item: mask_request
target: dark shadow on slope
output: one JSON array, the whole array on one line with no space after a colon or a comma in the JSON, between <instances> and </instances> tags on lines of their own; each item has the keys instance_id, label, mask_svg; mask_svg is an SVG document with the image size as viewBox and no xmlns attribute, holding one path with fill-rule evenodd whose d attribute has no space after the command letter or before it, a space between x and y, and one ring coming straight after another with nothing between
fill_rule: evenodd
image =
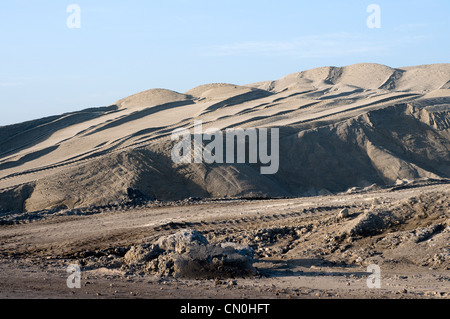
<instances>
[{"instance_id":1,"label":"dark shadow on slope","mask_svg":"<svg viewBox=\"0 0 450 319\"><path fill-rule=\"evenodd\" d=\"M256 89L252 90L252 91L232 97L218 103L212 105L205 110L203 114L207 113L212 112L221 108L226 107L232 106L244 103L250 101L259 99L267 97L273 95L273 93L264 90Z\"/></svg>"},{"instance_id":2,"label":"dark shadow on slope","mask_svg":"<svg viewBox=\"0 0 450 319\"><path fill-rule=\"evenodd\" d=\"M450 178L450 154L448 151L450 148L450 142L437 131L430 126L424 123L412 114L408 114L408 105L404 104L400 104L391 108L372 111L368 115L373 127L362 126L364 132L374 144L390 152L399 158L409 163L413 163L419 167L442 177Z\"/></svg>"},{"instance_id":3,"label":"dark shadow on slope","mask_svg":"<svg viewBox=\"0 0 450 319\"><path fill-rule=\"evenodd\" d=\"M12 212L16 212L20 213L24 212L24 204L26 200L30 197L34 190L35 186L33 183L21 185L7 190L0 191L0 211L6 211L8 215Z\"/></svg>"},{"instance_id":4,"label":"dark shadow on slope","mask_svg":"<svg viewBox=\"0 0 450 319\"><path fill-rule=\"evenodd\" d=\"M353 95L355 94L364 92L364 89L361 88L357 89L355 87L355 90L347 92L343 92L336 94L332 95L328 95L324 97L321 97L318 99L323 100L328 100L340 98Z\"/></svg>"},{"instance_id":5,"label":"dark shadow on slope","mask_svg":"<svg viewBox=\"0 0 450 319\"><path fill-rule=\"evenodd\" d=\"M365 150L358 146L358 127L349 127L346 136L338 136L336 127L331 125L288 135L293 130L287 130L284 134L280 132L280 136L286 136L280 139L280 171L272 177L274 179L294 196L313 196L318 195L320 191L334 193L344 191L355 186L367 186L373 184L382 185L383 181L378 175L377 170L373 167L370 159Z\"/></svg>"},{"instance_id":6,"label":"dark shadow on slope","mask_svg":"<svg viewBox=\"0 0 450 319\"><path fill-rule=\"evenodd\" d=\"M152 115L165 110L171 109L188 105L195 104L192 100L187 100L189 101L184 101L174 102L163 104L151 107L138 111L132 113L119 119L113 121L90 132L85 135L88 136L102 131L108 129L116 127L124 124L130 122Z\"/></svg>"},{"instance_id":7,"label":"dark shadow on slope","mask_svg":"<svg viewBox=\"0 0 450 319\"><path fill-rule=\"evenodd\" d=\"M19 166L31 161L35 160L52 152L57 149L60 145L56 145L38 151L27 154L15 161L10 161L0 164L0 170L12 168Z\"/></svg>"},{"instance_id":8,"label":"dark shadow on slope","mask_svg":"<svg viewBox=\"0 0 450 319\"><path fill-rule=\"evenodd\" d=\"M17 124L0 127L0 157L14 153L37 144L43 141L57 131L64 128L100 117L117 111L117 106L109 106L107 107L91 108L80 111L62 114L62 115L48 117Z\"/></svg>"}]
</instances>

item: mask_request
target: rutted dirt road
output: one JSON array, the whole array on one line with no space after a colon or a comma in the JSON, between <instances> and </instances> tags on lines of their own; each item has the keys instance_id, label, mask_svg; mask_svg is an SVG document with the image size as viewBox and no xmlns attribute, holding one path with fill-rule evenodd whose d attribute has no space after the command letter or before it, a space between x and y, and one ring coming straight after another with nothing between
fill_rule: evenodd
<instances>
[{"instance_id":1,"label":"rutted dirt road","mask_svg":"<svg viewBox=\"0 0 450 319\"><path fill-rule=\"evenodd\" d=\"M450 187L446 183L395 190L387 189L361 193L291 199L258 200L190 201L168 205L150 203L127 208L111 207L91 211L75 210L49 214L39 220L35 218L10 220L8 225L0 225L0 298L232 298L450 298L450 223ZM152 242L160 237L186 228L194 229L205 235L211 243L230 241L250 245L255 251L255 266L259 272L258 276L250 278L183 279L159 278L147 273L130 271L123 264L124 253L133 245ZM81 269L81 289L69 289L65 283L69 275L65 269L71 264L78 264ZM381 288L370 288L368 265L379 265Z\"/></svg>"}]
</instances>

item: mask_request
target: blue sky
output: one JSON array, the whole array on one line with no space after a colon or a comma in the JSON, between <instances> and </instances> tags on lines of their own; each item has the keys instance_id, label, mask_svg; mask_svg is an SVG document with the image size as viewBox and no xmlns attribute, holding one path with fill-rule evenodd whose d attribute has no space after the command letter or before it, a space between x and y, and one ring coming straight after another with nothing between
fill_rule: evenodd
<instances>
[{"instance_id":1,"label":"blue sky","mask_svg":"<svg viewBox=\"0 0 450 319\"><path fill-rule=\"evenodd\" d=\"M291 73L322 66L342 66L363 62L381 63L393 67L449 62L450 44L450 1L446 0L368 0L323 1L279 0L229 0L225 1L205 0L134 0L124 1L102 0L1 0L0 5L0 126L91 107L109 105L121 98L150 88L165 88L183 92L198 85L216 82L244 84L266 80L274 80ZM377 4L381 9L381 28L370 29L365 22L370 15L366 10L370 4ZM81 10L81 28L69 29L66 22L70 14L66 10L70 4L77 4Z\"/></svg>"}]
</instances>

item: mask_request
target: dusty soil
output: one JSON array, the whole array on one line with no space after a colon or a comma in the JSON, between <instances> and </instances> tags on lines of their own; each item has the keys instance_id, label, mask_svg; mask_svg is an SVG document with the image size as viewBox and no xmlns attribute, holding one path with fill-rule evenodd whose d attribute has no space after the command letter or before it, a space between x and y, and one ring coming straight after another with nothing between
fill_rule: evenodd
<instances>
[{"instance_id":1,"label":"dusty soil","mask_svg":"<svg viewBox=\"0 0 450 319\"><path fill-rule=\"evenodd\" d=\"M445 183L432 184L336 195L287 199L255 200L188 201L172 203L146 203L125 207L104 207L100 209L69 210L37 215L8 217L0 227L0 298L214 298L265 298L353 298L421 298L450 299L450 223L450 185ZM248 278L218 278L209 279L158 277L148 273L131 270L124 265L123 256L131 246L156 241L160 237L187 228L201 232L212 244L228 241L249 245L255 250L255 264L259 275ZM68 288L67 280L70 275L66 270L70 264L79 264L81 271L81 288ZM381 288L370 288L368 266L372 264L378 265L381 272Z\"/></svg>"}]
</instances>

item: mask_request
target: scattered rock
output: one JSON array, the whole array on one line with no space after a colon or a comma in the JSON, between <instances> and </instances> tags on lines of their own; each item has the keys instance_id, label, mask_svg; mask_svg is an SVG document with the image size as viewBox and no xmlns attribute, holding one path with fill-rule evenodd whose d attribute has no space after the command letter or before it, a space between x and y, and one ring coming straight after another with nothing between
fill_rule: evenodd
<instances>
[{"instance_id":1,"label":"scattered rock","mask_svg":"<svg viewBox=\"0 0 450 319\"><path fill-rule=\"evenodd\" d=\"M376 197L374 199L373 197L372 203L372 207L378 206L378 205L382 204L382 200L380 198Z\"/></svg>"},{"instance_id":2,"label":"scattered rock","mask_svg":"<svg viewBox=\"0 0 450 319\"><path fill-rule=\"evenodd\" d=\"M346 208L343 209L339 212L337 216L338 220L340 219L344 219L348 217L349 215L349 210Z\"/></svg>"}]
</instances>

